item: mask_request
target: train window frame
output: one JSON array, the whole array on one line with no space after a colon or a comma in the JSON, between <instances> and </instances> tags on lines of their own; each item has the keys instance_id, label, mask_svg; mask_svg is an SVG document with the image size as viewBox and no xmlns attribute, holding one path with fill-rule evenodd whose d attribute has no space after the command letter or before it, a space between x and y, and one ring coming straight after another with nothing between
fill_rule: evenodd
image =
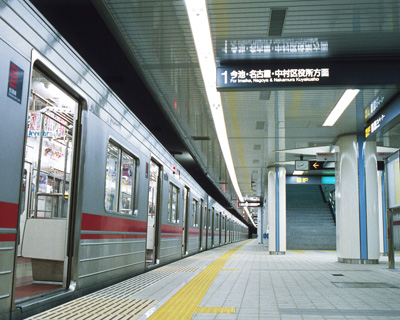
<instances>
[{"instance_id":1,"label":"train window frame","mask_svg":"<svg viewBox=\"0 0 400 320\"><path fill-rule=\"evenodd\" d=\"M199 211L199 201L197 199L193 198L192 201L192 227L198 227L199 225L198 221Z\"/></svg>"},{"instance_id":2,"label":"train window frame","mask_svg":"<svg viewBox=\"0 0 400 320\"><path fill-rule=\"evenodd\" d=\"M138 211L136 207L137 191L137 181L138 177L137 170L139 165L139 161L137 157L112 139L109 139L107 145L105 170L104 201L104 208L106 213L117 214L136 217L138 215ZM113 198L113 207L110 208L107 204L107 184L109 168L110 145L117 153L117 160L115 172L115 184L114 197L116 196L115 202ZM132 166L130 170L128 168L128 176L130 171L132 177L130 185L131 189L130 194L128 192L128 197L125 196L125 200L130 200L130 206L127 208L123 208L123 179L126 175L124 173L124 158L130 158Z\"/></svg>"},{"instance_id":3,"label":"train window frame","mask_svg":"<svg viewBox=\"0 0 400 320\"><path fill-rule=\"evenodd\" d=\"M180 191L179 187L172 183L169 183L168 192L167 216L167 221L170 223L175 224L179 224L179 197ZM175 217L173 214L173 198L174 194L176 196L175 199ZM174 190L176 190L175 194Z\"/></svg>"}]
</instances>

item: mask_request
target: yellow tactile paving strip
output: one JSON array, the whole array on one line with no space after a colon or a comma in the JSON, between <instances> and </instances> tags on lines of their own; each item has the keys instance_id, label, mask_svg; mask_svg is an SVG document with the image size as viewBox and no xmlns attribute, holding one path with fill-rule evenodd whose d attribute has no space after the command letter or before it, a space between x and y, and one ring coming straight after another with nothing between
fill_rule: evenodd
<instances>
[{"instance_id":1,"label":"yellow tactile paving strip","mask_svg":"<svg viewBox=\"0 0 400 320\"><path fill-rule=\"evenodd\" d=\"M195 312L196 313L209 313L211 314L216 313L231 314L235 314L236 311L234 307L198 307Z\"/></svg>"},{"instance_id":2,"label":"yellow tactile paving strip","mask_svg":"<svg viewBox=\"0 0 400 320\"><path fill-rule=\"evenodd\" d=\"M163 320L168 319L177 319L182 320L187 319L191 319L209 288L225 264L237 250L247 243L248 240L225 253L207 267L181 289L170 299L155 312L149 319L154 320L159 319ZM221 309L223 308L217 308L214 310Z\"/></svg>"}]
</instances>

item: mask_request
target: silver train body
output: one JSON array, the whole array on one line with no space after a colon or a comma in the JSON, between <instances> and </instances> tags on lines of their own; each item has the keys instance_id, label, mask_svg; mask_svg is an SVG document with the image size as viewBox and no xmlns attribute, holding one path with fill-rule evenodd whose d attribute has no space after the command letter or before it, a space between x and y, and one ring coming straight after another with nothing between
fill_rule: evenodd
<instances>
[{"instance_id":1,"label":"silver train body","mask_svg":"<svg viewBox=\"0 0 400 320\"><path fill-rule=\"evenodd\" d=\"M248 229L210 197L178 163L95 73L36 10L30 3L20 0L0 1L0 88L0 150L0 319L18 319L49 308L73 298L192 254L247 238ZM51 289L27 294L22 288L48 285Z\"/></svg>"}]
</instances>

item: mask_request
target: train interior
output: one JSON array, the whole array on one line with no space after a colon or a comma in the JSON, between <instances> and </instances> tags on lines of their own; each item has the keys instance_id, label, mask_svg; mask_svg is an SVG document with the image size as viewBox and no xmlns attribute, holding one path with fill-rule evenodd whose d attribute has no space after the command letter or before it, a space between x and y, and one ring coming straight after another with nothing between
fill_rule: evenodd
<instances>
[{"instance_id":1,"label":"train interior","mask_svg":"<svg viewBox=\"0 0 400 320\"><path fill-rule=\"evenodd\" d=\"M67 267L66 248L68 232L68 219L70 202L69 195L70 190L74 139L73 140L75 116L78 108L78 102L63 90L38 69L34 68L32 74L31 90L27 120L23 182L20 203L20 227L15 286L15 299L19 300L42 294L49 291L65 287Z\"/></svg>"},{"instance_id":2,"label":"train interior","mask_svg":"<svg viewBox=\"0 0 400 320\"><path fill-rule=\"evenodd\" d=\"M146 264L149 265L156 264L157 260L156 254L157 250L156 245L156 238L157 234L156 230L157 222L157 215L159 208L159 186L160 166L154 160L150 161L149 184L149 190L148 213L147 229L146 252Z\"/></svg>"}]
</instances>

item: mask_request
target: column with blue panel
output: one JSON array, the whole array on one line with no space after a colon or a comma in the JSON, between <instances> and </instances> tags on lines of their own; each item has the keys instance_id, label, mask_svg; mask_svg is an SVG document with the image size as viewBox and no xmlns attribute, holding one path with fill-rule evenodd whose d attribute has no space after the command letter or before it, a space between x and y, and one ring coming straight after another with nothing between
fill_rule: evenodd
<instances>
[{"instance_id":1,"label":"column with blue panel","mask_svg":"<svg viewBox=\"0 0 400 320\"><path fill-rule=\"evenodd\" d=\"M268 168L268 215L269 237L269 254L285 254L286 250L286 170L282 167L272 168Z\"/></svg>"},{"instance_id":2,"label":"column with blue panel","mask_svg":"<svg viewBox=\"0 0 400 320\"><path fill-rule=\"evenodd\" d=\"M337 248L338 261L348 263L378 263L380 254L379 241L379 218L378 181L376 157L376 142L364 141L363 135L347 135L339 138L336 144L339 148L339 154L336 166L336 186Z\"/></svg>"}]
</instances>

